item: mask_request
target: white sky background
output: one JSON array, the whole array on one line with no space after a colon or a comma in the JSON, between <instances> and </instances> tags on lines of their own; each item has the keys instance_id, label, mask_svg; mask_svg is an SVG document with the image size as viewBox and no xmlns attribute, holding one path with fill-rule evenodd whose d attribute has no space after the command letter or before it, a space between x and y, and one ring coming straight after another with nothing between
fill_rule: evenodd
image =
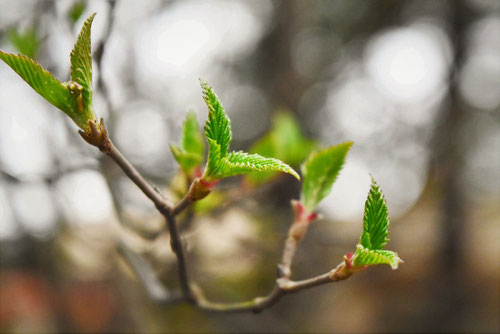
<instances>
[{"instance_id":1,"label":"white sky background","mask_svg":"<svg viewBox=\"0 0 500 334\"><path fill-rule=\"evenodd\" d=\"M234 75L223 63L239 59L253 50L268 27L272 7L266 2L260 2L260 6L243 1L221 2L180 1L157 12L157 1L119 1L115 25L104 60L104 73L114 107L120 110L114 134L118 145L137 164L153 165L165 163L169 172L174 168L167 143L176 141L182 118L189 107L196 108L201 123L206 117L197 80L201 77L210 80L232 119L234 135L242 140L252 139L266 130L270 112L263 92ZM445 93L450 54L449 43L443 30L431 20L423 20L377 33L368 41L361 56L343 60L338 79L321 83L328 91L328 97L313 122L324 146L353 139L355 144L331 195L322 202L321 209L329 218L360 222L364 201L369 188L369 172L374 175L386 195L392 218L402 214L418 200L427 179L429 130L436 118L438 107ZM68 136L76 136L75 131L58 130L56 135L50 132L51 126L60 129L64 115L46 103L9 68L3 62L0 66L0 167L30 183L15 187L0 179L0 239L14 239L23 231L38 237L49 237L59 214L55 208L57 203L62 206L62 215L78 225L104 223L114 217L111 197L102 176L89 169L64 176L52 190L39 183L38 178L51 172L54 167L53 146L66 146ZM500 40L498 36L500 17L492 15L477 22L471 30L471 56L461 74L461 92L472 107L492 113L498 113L500 102ZM477 149L469 170L471 184L479 190L498 194L500 151ZM58 24L44 41L57 64L57 75L67 75L70 50L77 32L69 32L68 24ZM300 42L294 50L294 61L297 71L304 74L318 71L310 49L322 47L325 31L310 30L299 34ZM24 17L23 11L35 2L24 0L0 4L0 28ZM91 1L87 13L98 11L93 28L94 44L102 35L107 6L101 1ZM490 125L488 132L476 142L498 147L499 126ZM125 79L131 76L138 82L139 94L130 92ZM239 105L240 95L252 97L253 105ZM59 15L63 16L66 5L57 2ZM487 175L490 183L477 176L476 169ZM262 110L262 118L253 116L254 110ZM13 51L5 42L1 50ZM338 39L335 47L344 47Z\"/></svg>"}]
</instances>

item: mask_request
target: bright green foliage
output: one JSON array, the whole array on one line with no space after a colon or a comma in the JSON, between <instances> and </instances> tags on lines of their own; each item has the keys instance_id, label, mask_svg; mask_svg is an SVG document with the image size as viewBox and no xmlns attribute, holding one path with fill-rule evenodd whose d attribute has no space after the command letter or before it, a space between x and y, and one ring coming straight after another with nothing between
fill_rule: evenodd
<instances>
[{"instance_id":1,"label":"bright green foliage","mask_svg":"<svg viewBox=\"0 0 500 334\"><path fill-rule=\"evenodd\" d=\"M213 140L219 146L221 157L225 157L228 153L229 146L232 139L230 121L218 98L211 87L205 81L201 81L201 85L205 102L209 110L208 120L205 126L205 134L207 138Z\"/></svg>"},{"instance_id":2,"label":"bright green foliage","mask_svg":"<svg viewBox=\"0 0 500 334\"><path fill-rule=\"evenodd\" d=\"M49 102L67 114L79 127L85 131L89 131L89 126L88 121L96 119L92 109L92 78L90 52L90 27L95 13L85 22L74 49L71 55L71 72L72 82L60 82L50 73L44 69L37 62L22 55L7 54L0 51L0 58L6 63L28 83L32 88Z\"/></svg>"},{"instance_id":3,"label":"bright green foliage","mask_svg":"<svg viewBox=\"0 0 500 334\"><path fill-rule=\"evenodd\" d=\"M363 231L360 242L361 245L368 249L375 250L383 249L389 239L388 238L388 230L389 222L388 211L385 199L380 189L372 177L372 183L370 191L365 204L365 208L363 220Z\"/></svg>"},{"instance_id":4,"label":"bright green foliage","mask_svg":"<svg viewBox=\"0 0 500 334\"><path fill-rule=\"evenodd\" d=\"M37 54L39 49L39 39L36 33L35 29L29 28L20 33L17 29L13 29L8 32L8 36L9 40L12 44L18 51L20 53L31 59L36 59Z\"/></svg>"},{"instance_id":5,"label":"bright green foliage","mask_svg":"<svg viewBox=\"0 0 500 334\"><path fill-rule=\"evenodd\" d=\"M82 88L82 95L84 111L88 116L93 115L92 106L92 71L91 48L91 25L96 14L94 13L86 20L81 30L73 50L71 53L71 77L72 81L78 83Z\"/></svg>"},{"instance_id":6,"label":"bright green foliage","mask_svg":"<svg viewBox=\"0 0 500 334\"><path fill-rule=\"evenodd\" d=\"M172 145L170 146L172 153L184 172L189 175L195 167L202 163L204 152L204 144L195 113L191 111L187 115L186 119L183 125L182 136L182 148Z\"/></svg>"},{"instance_id":7,"label":"bright green foliage","mask_svg":"<svg viewBox=\"0 0 500 334\"><path fill-rule=\"evenodd\" d=\"M232 138L231 133L230 121L225 112L219 100L213 90L206 82L202 81L201 84L205 101L209 110L209 116L205 126L205 135L208 142L209 150L207 162L203 178L207 181L212 181L232 176L244 174L255 171L266 171L285 172L291 174L298 179L300 179L299 175L289 166L278 159L270 158L266 158L256 154L250 154L242 152L233 152L228 154L229 146Z\"/></svg>"},{"instance_id":8,"label":"bright green foliage","mask_svg":"<svg viewBox=\"0 0 500 334\"><path fill-rule=\"evenodd\" d=\"M286 163L293 166L302 163L317 145L315 141L309 139L303 136L299 125L294 117L290 113L280 112L274 117L272 130L269 133L254 144L250 150L250 153L254 153L266 156L271 156L281 160ZM275 173L252 173L247 175L248 179L255 184L263 183L277 174Z\"/></svg>"},{"instance_id":9,"label":"bright green foliage","mask_svg":"<svg viewBox=\"0 0 500 334\"><path fill-rule=\"evenodd\" d=\"M373 250L366 248L361 245L357 245L357 249L354 254L353 259L353 264L356 266L368 266L382 264L386 264L390 265L392 269L397 269L400 262L402 262L397 253L391 251L383 250Z\"/></svg>"},{"instance_id":10,"label":"bright green foliage","mask_svg":"<svg viewBox=\"0 0 500 334\"><path fill-rule=\"evenodd\" d=\"M72 86L73 90L65 83L60 82L52 76L52 74L45 70L36 62L22 55L7 54L0 51L0 58L6 63L28 83L32 88L49 102L64 112L75 121L74 122L84 130L88 130L88 120L87 116L79 111L79 95L78 87Z\"/></svg>"},{"instance_id":11,"label":"bright green foliage","mask_svg":"<svg viewBox=\"0 0 500 334\"><path fill-rule=\"evenodd\" d=\"M219 146L211 139L207 139L209 144L209 154L206 169L203 177L208 181L234 176L256 171L278 171L287 173L292 175L298 179L300 179L299 175L289 166L277 159L263 157L256 154L250 154L243 152L231 152L227 157L221 157Z\"/></svg>"},{"instance_id":12,"label":"bright green foliage","mask_svg":"<svg viewBox=\"0 0 500 334\"><path fill-rule=\"evenodd\" d=\"M71 23L75 24L81 16L85 10L86 6L85 1L80 0L74 3L70 9L68 13L68 17Z\"/></svg>"},{"instance_id":13,"label":"bright green foliage","mask_svg":"<svg viewBox=\"0 0 500 334\"><path fill-rule=\"evenodd\" d=\"M383 250L388 240L388 232L389 220L387 206L383 194L373 178L372 179L372 185L367 199L365 203L365 210L363 222L363 232L359 243L353 257L353 264L357 266L367 266L381 264L388 264L394 269L396 269L401 260L395 252Z\"/></svg>"},{"instance_id":14,"label":"bright green foliage","mask_svg":"<svg viewBox=\"0 0 500 334\"><path fill-rule=\"evenodd\" d=\"M254 144L250 150L251 153L270 155L279 159L289 164L294 165L298 164L304 161L318 143L303 136L299 125L294 117L290 113L280 112L274 117L272 130L265 136Z\"/></svg>"},{"instance_id":15,"label":"bright green foliage","mask_svg":"<svg viewBox=\"0 0 500 334\"><path fill-rule=\"evenodd\" d=\"M313 152L302 166L303 179L302 196L301 201L309 212L313 212L320 201L330 193L332 186L336 179L344 163L345 157L353 143L349 141L344 143L321 150Z\"/></svg>"}]
</instances>

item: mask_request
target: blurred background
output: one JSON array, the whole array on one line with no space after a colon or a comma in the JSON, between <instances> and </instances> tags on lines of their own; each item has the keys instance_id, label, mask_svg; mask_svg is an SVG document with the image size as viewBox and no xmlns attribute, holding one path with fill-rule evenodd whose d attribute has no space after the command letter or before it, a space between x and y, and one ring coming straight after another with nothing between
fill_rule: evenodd
<instances>
[{"instance_id":1,"label":"blurred background","mask_svg":"<svg viewBox=\"0 0 500 334\"><path fill-rule=\"evenodd\" d=\"M336 266L347 252L353 251L361 232L364 201L369 189L370 173L377 179L388 201L392 233L388 248L397 252L405 262L394 272L388 267L372 268L345 281L286 296L276 305L260 314L208 314L186 305L163 307L152 302L116 248L119 241L147 261L172 290L178 288L175 263L164 222L152 205L109 159L82 141L70 120L40 97L5 64L0 63L0 331L17 332L117 331L151 332L500 332L500 2L495 0L419 1L293 1L140 1L0 0L0 50L7 52L21 52L36 59L62 81L69 80L69 54L85 18L97 11L92 29L94 104L97 116L104 118L116 145L149 180L173 199L185 188L168 144L179 143L181 124L189 108L195 111L202 125L208 114L202 101L198 78L204 78L215 88L232 121L233 149L259 150L254 143L279 134L294 138L274 154L297 167L312 147L324 147L352 139L355 143L331 194L319 205L323 218L312 225L295 258L293 279L302 279L324 273ZM277 176L266 185L237 177L221 183L209 202L192 210L180 222L187 248L190 274L214 301L240 301L269 293L275 281L275 270L292 216L289 200L299 196L300 184L287 176ZM290 148L306 143L299 153L291 156Z\"/></svg>"}]
</instances>

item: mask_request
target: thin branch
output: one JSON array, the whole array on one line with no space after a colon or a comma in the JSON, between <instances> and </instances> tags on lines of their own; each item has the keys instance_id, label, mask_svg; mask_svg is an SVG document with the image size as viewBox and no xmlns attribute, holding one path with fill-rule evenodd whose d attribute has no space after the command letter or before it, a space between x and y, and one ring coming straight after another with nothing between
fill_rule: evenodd
<instances>
[{"instance_id":1,"label":"thin branch","mask_svg":"<svg viewBox=\"0 0 500 334\"><path fill-rule=\"evenodd\" d=\"M285 294L345 279L351 276L352 272L348 270L345 262L343 262L333 270L325 274L301 281L293 281L288 278L292 275L290 268L299 241L305 234L308 223L297 218L290 228L289 235L285 244L284 252L281 264L278 266L281 270L276 281L276 285L270 294L264 297L259 297L252 300L238 303L215 303L206 299L201 289L191 289L182 241L178 230L175 216L187 208L190 202L186 197L173 207L169 204L163 196L143 178L140 174L126 159L107 137L105 141L98 147L118 164L125 173L143 192L147 197L151 199L159 211L163 214L166 219L170 234L171 242L171 247L177 258L179 279L182 292L181 297L174 298L175 301L183 300L189 302L203 310L213 312L243 312L248 311L259 312L273 305ZM122 252L125 256L149 294L156 302L171 303L171 293L163 287L146 261L122 247Z\"/></svg>"},{"instance_id":2,"label":"thin branch","mask_svg":"<svg viewBox=\"0 0 500 334\"><path fill-rule=\"evenodd\" d=\"M109 148L102 151L107 155L113 159L117 164L124 172L155 205L158 210L167 218L167 213L169 213L171 206L168 202L154 187L149 184L135 168L128 161L110 140Z\"/></svg>"},{"instance_id":3,"label":"thin branch","mask_svg":"<svg viewBox=\"0 0 500 334\"><path fill-rule=\"evenodd\" d=\"M189 283L189 279L187 271L187 268L182 241L180 235L178 231L176 219L174 214L169 210L165 215L170 234L170 241L171 247L177 258L179 280L183 294L189 302L193 299L193 295Z\"/></svg>"},{"instance_id":4,"label":"thin branch","mask_svg":"<svg viewBox=\"0 0 500 334\"><path fill-rule=\"evenodd\" d=\"M305 280L297 281L293 281L286 278L278 278L272 291L267 295L263 297L258 297L248 301L233 303L221 303L209 301L199 287L193 285L192 294L192 299L188 299L185 295L180 295L167 290L163 287L157 287L161 284L156 277L154 272L148 263L139 255L127 250L123 245L121 252L126 255L126 259L138 276L145 289L155 302L166 304L176 303L182 301L188 301L192 303L200 309L209 312L231 313L246 312L251 312L258 313L272 306L285 295L314 287L347 279L353 274L348 268L345 262L340 263L337 267L329 272Z\"/></svg>"},{"instance_id":5,"label":"thin branch","mask_svg":"<svg viewBox=\"0 0 500 334\"><path fill-rule=\"evenodd\" d=\"M286 240L283 253L281 262L278 266L278 275L281 279L281 277L290 278L291 276L291 267L296 250L298 245L298 241L296 239L289 235Z\"/></svg>"},{"instance_id":6,"label":"thin branch","mask_svg":"<svg viewBox=\"0 0 500 334\"><path fill-rule=\"evenodd\" d=\"M175 217L172 207L162 195L142 177L140 173L135 169L108 138L109 144L102 151L114 160L131 180L135 183L148 198L152 200L158 210L166 219L170 235L170 239L171 247L177 258L178 266L178 273L181 287L183 294L188 300L193 299L189 285L189 280L184 252L181 239L179 234ZM176 206L178 212L180 212L180 208L188 207L181 202L181 204Z\"/></svg>"},{"instance_id":7,"label":"thin branch","mask_svg":"<svg viewBox=\"0 0 500 334\"><path fill-rule=\"evenodd\" d=\"M308 213L300 201L292 200L291 203L294 213L294 220L288 231L288 236L285 242L281 263L278 266L278 278L290 278L292 273L291 268L294 257L299 243L305 236L310 223L318 217L315 213L311 214Z\"/></svg>"},{"instance_id":8,"label":"thin branch","mask_svg":"<svg viewBox=\"0 0 500 334\"><path fill-rule=\"evenodd\" d=\"M192 294L189 284L189 280L184 252L181 239L177 228L177 224L172 207L162 195L142 177L142 176L119 151L109 138L104 126L101 121L100 129L95 121L90 123L92 131L88 133L79 132L85 140L91 144L98 147L101 151L113 159L124 172L155 205L159 212L165 217L168 227L170 233L171 247L177 258L178 266L178 274L183 295L188 300L192 300ZM188 207L181 202L177 207L178 212L183 208Z\"/></svg>"},{"instance_id":9,"label":"thin branch","mask_svg":"<svg viewBox=\"0 0 500 334\"><path fill-rule=\"evenodd\" d=\"M188 198L186 195L181 201L176 204L172 210L172 214L175 216L179 214L185 209L192 203Z\"/></svg>"}]
</instances>

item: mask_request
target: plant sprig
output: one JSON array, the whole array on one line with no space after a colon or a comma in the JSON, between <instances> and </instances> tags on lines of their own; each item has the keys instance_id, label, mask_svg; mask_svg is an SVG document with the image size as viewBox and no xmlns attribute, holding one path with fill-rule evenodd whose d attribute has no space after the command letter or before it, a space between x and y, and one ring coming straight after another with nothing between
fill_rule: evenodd
<instances>
[{"instance_id":1,"label":"plant sprig","mask_svg":"<svg viewBox=\"0 0 500 334\"><path fill-rule=\"evenodd\" d=\"M182 169L193 181L185 197L174 205L169 201L138 172L112 143L102 120L98 123L93 111L92 92L91 27L95 14L92 14L84 23L70 57L71 61L71 81L61 82L34 60L22 55L8 54L0 51L0 58L25 80L32 88L49 102L67 114L83 131L79 132L86 141L98 148L116 162L123 171L153 203L166 220L171 240L171 247L176 256L181 293L172 293L161 285L148 265L125 250L124 253L149 291L161 293L154 296L158 301L169 302L184 300L202 309L219 312L260 311L272 305L288 292L294 292L323 284L340 281L369 266L388 263L394 270L402 262L397 253L383 249L388 241L389 218L386 202L379 187L373 179L369 194L365 204L362 235L355 251L346 255L337 267L324 274L300 281L292 281L291 276L291 265L299 242L305 235L308 225L317 218L316 207L331 191L333 185L339 174L352 143L348 142L312 152L302 166L303 180L301 200L292 202L295 218L286 241L274 289L266 296L242 303L226 304L210 302L191 280L188 271L186 256L177 224L176 217L193 202L203 198L208 195L215 184L222 178L257 172L285 172L300 180L298 173L278 157L284 159L293 164L299 163L316 144L303 138L296 124L290 118L282 117L273 130L273 134L262 141L264 150L275 158L239 151L230 153L229 148L232 140L231 123L218 97L206 81L201 81L203 96L209 112L204 128L208 146L208 154L204 171L197 168L202 163L205 149L196 117L192 112L188 114L183 125L181 146L171 145L172 153Z\"/></svg>"},{"instance_id":2,"label":"plant sprig","mask_svg":"<svg viewBox=\"0 0 500 334\"><path fill-rule=\"evenodd\" d=\"M7 64L38 93L49 102L67 114L80 128L86 132L91 131L89 121L95 121L96 118L93 112L92 103L92 74L90 52L90 41L91 27L95 14L95 12L85 21L71 55L71 81L67 82L61 82L54 78L55 77L34 60L20 54L17 55L5 53L0 50L0 58Z\"/></svg>"}]
</instances>

